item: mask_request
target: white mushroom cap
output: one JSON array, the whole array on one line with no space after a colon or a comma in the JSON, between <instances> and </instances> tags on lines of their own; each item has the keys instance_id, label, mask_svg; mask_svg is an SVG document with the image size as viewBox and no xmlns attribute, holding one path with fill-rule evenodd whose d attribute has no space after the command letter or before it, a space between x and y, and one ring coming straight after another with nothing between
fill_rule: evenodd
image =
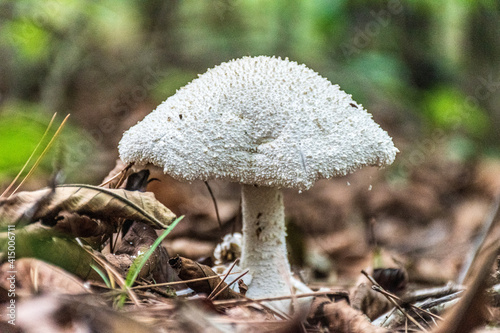
<instances>
[{"instance_id":1,"label":"white mushroom cap","mask_svg":"<svg viewBox=\"0 0 500 333\"><path fill-rule=\"evenodd\" d=\"M260 56L236 59L210 69L170 97L144 119L125 133L119 145L119 152L123 161L141 164L151 163L163 168L166 173L182 181L205 180L218 178L236 182L266 186L309 189L318 179L344 175L364 166L381 166L393 163L397 151L389 135L374 122L371 115L359 105L347 94L312 70L287 59Z\"/></svg>"}]
</instances>

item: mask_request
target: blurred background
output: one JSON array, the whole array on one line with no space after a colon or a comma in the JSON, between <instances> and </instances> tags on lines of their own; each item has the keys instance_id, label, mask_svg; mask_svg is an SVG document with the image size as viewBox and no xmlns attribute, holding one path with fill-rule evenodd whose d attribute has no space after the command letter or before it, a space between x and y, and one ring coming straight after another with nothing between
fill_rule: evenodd
<instances>
[{"instance_id":1,"label":"blurred background","mask_svg":"<svg viewBox=\"0 0 500 333\"><path fill-rule=\"evenodd\" d=\"M21 168L42 136L54 112L57 126L67 114L72 114L60 137L24 189L35 189L45 186L56 168L64 170L66 183L86 182L97 185L116 164L118 143L123 133L181 87L206 70L225 61L247 55L276 55L304 63L343 89L364 106L393 138L400 151L393 166L382 170L366 168L344 178L321 182L302 196L292 191L285 192L293 264L313 267L317 277L350 272L356 277L377 244L397 251L414 280L440 282L455 278L472 239L480 229L493 197L500 193L500 2L493 0L386 0L382 1L366 0L209 0L100 0L0 0L0 188L5 188ZM156 196L178 214L187 214L187 219L173 231L177 238L186 241L176 247L172 242L172 253L182 253L188 249L200 250L192 258L210 255L216 241L226 232L238 229L238 188L225 184L212 184L219 203L224 230L218 230L212 203L203 184L182 185L164 179L162 185L156 185Z\"/></svg>"},{"instance_id":2,"label":"blurred background","mask_svg":"<svg viewBox=\"0 0 500 333\"><path fill-rule=\"evenodd\" d=\"M99 182L114 164L117 154L117 144L123 132L178 89L207 69L225 61L247 55L274 55L289 58L312 68L352 95L357 102L362 103L394 138L401 152L391 174L398 179L406 176L408 170L442 149L452 158L472 159L484 154L498 156L500 113L500 3L493 0L474 1L460 0L367 1L287 0L203 0L167 1L108 0L98 1L66 0L0 0L0 185L10 180L26 160L42 135L53 113L58 111L58 124L68 112L72 115L62 137L36 173L41 176L51 173L56 162L65 169L67 182Z\"/></svg>"}]
</instances>

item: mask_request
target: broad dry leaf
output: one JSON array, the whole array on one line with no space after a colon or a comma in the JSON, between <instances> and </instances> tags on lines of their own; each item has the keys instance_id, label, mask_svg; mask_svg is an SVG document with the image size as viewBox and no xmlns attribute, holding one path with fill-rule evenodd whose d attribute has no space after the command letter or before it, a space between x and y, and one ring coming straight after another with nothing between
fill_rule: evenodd
<instances>
[{"instance_id":1,"label":"broad dry leaf","mask_svg":"<svg viewBox=\"0 0 500 333\"><path fill-rule=\"evenodd\" d=\"M0 225L15 224L30 210L42 200L50 196L48 202L41 204L34 213L29 222L36 221L40 219L52 219L62 211L73 212L95 218L110 219L110 217L130 219L147 223L157 229L165 228L174 220L175 216L172 212L157 200L152 193L125 190L121 189L109 189L88 185L62 185L55 188L53 195L49 193L53 190L49 188L31 192L20 192L11 198L0 200Z\"/></svg>"},{"instance_id":2,"label":"broad dry leaf","mask_svg":"<svg viewBox=\"0 0 500 333\"><path fill-rule=\"evenodd\" d=\"M32 258L22 258L15 261L16 281L16 295L25 297L42 292L50 292L70 294L77 294L88 293L89 289L85 288L83 281L77 277L58 267L40 260ZM8 291L10 280L6 280L10 277L10 263L7 262L0 266L0 285Z\"/></svg>"},{"instance_id":3,"label":"broad dry leaf","mask_svg":"<svg viewBox=\"0 0 500 333\"><path fill-rule=\"evenodd\" d=\"M17 304L18 310L16 325L22 328L22 333L34 333L47 332L56 333L79 332L110 333L132 332L137 333L149 333L160 332L147 323L142 323L132 318L125 313L119 312L106 305L102 298L96 295L71 295L71 296L51 294L46 294L41 296L24 299Z\"/></svg>"}]
</instances>

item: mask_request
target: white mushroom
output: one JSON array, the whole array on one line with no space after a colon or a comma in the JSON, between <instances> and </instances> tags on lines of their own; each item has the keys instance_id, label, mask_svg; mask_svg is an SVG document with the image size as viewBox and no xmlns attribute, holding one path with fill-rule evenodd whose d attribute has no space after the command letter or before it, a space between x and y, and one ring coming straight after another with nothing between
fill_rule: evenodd
<instances>
[{"instance_id":1,"label":"white mushroom","mask_svg":"<svg viewBox=\"0 0 500 333\"><path fill-rule=\"evenodd\" d=\"M243 244L241 265L250 269L253 279L246 294L250 297L274 296L290 294L289 286L290 272L286 251L284 209L281 188L309 189L318 179L345 175L363 166L383 166L393 163L397 151L389 135L372 120L372 116L347 94L312 70L287 59L261 56L242 58L224 63L210 70L179 90L140 122L125 133L119 145L120 156L125 163L145 164L150 163L163 168L164 172L181 181L224 179L242 184Z\"/></svg>"}]
</instances>

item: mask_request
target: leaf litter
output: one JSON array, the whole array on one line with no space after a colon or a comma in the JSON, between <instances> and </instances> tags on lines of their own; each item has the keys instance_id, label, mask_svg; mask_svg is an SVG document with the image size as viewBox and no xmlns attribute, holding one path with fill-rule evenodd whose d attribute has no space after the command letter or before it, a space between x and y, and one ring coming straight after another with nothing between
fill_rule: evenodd
<instances>
[{"instance_id":1,"label":"leaf litter","mask_svg":"<svg viewBox=\"0 0 500 333\"><path fill-rule=\"evenodd\" d=\"M151 193L140 192L150 188L147 176L130 188L113 189L84 185L57 186L43 190L19 193L0 201L0 220L3 226L18 223L17 240L27 239L26 247L42 251L26 251L15 261L24 278L16 282L23 312L29 313L44 303L45 310L19 321L25 332L35 332L42 327L54 332L83 327L99 332L119 330L158 332L231 332L235 331L262 332L394 332L401 331L470 332L483 330L485 323L498 324L498 273L491 269L498 255L498 215L491 204L498 192L492 185L491 172L483 171L493 166L478 164L464 174L464 169L434 165L432 160L428 166L421 166L405 187L396 190L385 186L373 176L366 177L373 187L368 193L356 176L349 177L348 193L335 189L342 180L321 184L307 194L308 198L292 193L285 194L290 202L287 214L306 236L303 264L308 268L308 286L317 291L309 312L285 318L266 308L262 301L246 299L244 295L225 287L224 277L210 269L212 253L203 258L169 257L169 241L184 239L183 245L188 252L190 234L193 241L200 241L198 234L173 231L165 244L154 249L138 273L133 286L124 287L131 265L151 247L158 237L157 230L165 229L176 217L170 210L181 211L190 205L190 200L198 200L196 214L187 214L184 228L192 228L202 220L208 227L201 240L215 244L222 238L221 232L234 230L238 219L237 210L223 208L238 201L234 188L212 184L216 199L224 191L218 219L204 184L195 184L183 194L186 185L175 185L184 203L165 207ZM467 252L474 258L463 285L445 283L456 279ZM319 275L315 262L309 256L312 251L336 264ZM61 259L69 254L70 261L85 262L88 272L65 266ZM364 220L374 221L369 226L350 227L357 218L352 213L355 206ZM495 217L485 237L476 237L489 213ZM437 221L444 222L445 231L442 235L425 231L438 225ZM87 261L68 249L77 247L90 254ZM129 298L122 308L117 307L116 299L125 293ZM331 211L336 211L334 227L326 224ZM171 180L161 177L158 183L167 187ZM50 240L43 248L36 242L41 239ZM424 239L439 236L429 246ZM209 297L221 290L225 291L214 300ZM446 268L437 279L436 268ZM7 285L0 285L4 300ZM188 194L198 187L197 198ZM313 200L323 204L308 206ZM368 272L365 277L360 274L362 268ZM412 241L417 234L422 241ZM475 210L468 220L464 216ZM475 246L467 245L475 239Z\"/></svg>"}]
</instances>

